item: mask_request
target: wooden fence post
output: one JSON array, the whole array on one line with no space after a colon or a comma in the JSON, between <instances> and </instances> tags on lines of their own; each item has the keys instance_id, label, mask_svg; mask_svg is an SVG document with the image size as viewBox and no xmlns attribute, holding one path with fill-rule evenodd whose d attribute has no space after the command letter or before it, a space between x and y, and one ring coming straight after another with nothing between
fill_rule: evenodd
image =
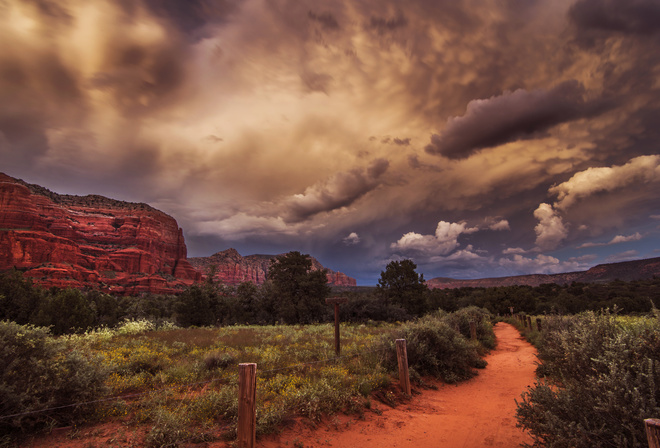
<instances>
[{"instance_id":1,"label":"wooden fence post","mask_svg":"<svg viewBox=\"0 0 660 448\"><path fill-rule=\"evenodd\" d=\"M539 333L540 332L542 331L542 325L541 318L536 318L537 329Z\"/></svg>"},{"instance_id":2,"label":"wooden fence post","mask_svg":"<svg viewBox=\"0 0 660 448\"><path fill-rule=\"evenodd\" d=\"M648 444L649 448L660 448L660 419L645 419L644 421Z\"/></svg>"},{"instance_id":3,"label":"wooden fence post","mask_svg":"<svg viewBox=\"0 0 660 448\"><path fill-rule=\"evenodd\" d=\"M527 323L530 330L530 331L533 330L532 325L532 321L531 316L527 316Z\"/></svg>"},{"instance_id":4,"label":"wooden fence post","mask_svg":"<svg viewBox=\"0 0 660 448\"><path fill-rule=\"evenodd\" d=\"M239 392L238 415L237 441L239 448L254 448L256 445L256 371L257 363L243 363L239 365Z\"/></svg>"},{"instance_id":5,"label":"wooden fence post","mask_svg":"<svg viewBox=\"0 0 660 448\"><path fill-rule=\"evenodd\" d=\"M348 302L348 298L334 297L330 298L325 298L326 304L334 304L335 332L335 352L337 357L339 357L341 352L340 337L339 314L339 304Z\"/></svg>"},{"instance_id":6,"label":"wooden fence post","mask_svg":"<svg viewBox=\"0 0 660 448\"><path fill-rule=\"evenodd\" d=\"M398 367L400 383L402 391L408 395L411 395L411 390L407 357L406 340L404 339L396 339L396 346Z\"/></svg>"},{"instance_id":7,"label":"wooden fence post","mask_svg":"<svg viewBox=\"0 0 660 448\"><path fill-rule=\"evenodd\" d=\"M477 338L476 330L476 326L475 322L471 321L470 322L470 331L471 339L476 340Z\"/></svg>"}]
</instances>

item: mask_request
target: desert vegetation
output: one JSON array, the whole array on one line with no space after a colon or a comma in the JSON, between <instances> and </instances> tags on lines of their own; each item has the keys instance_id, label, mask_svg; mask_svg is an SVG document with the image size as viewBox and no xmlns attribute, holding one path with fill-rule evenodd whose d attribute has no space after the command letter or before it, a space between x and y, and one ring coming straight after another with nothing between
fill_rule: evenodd
<instances>
[{"instance_id":1,"label":"desert vegetation","mask_svg":"<svg viewBox=\"0 0 660 448\"><path fill-rule=\"evenodd\" d=\"M306 257L294 252L278 260L268 282L260 287L245 283L233 288L210 281L190 287L177 296L117 297L97 291L40 288L16 270L0 274L0 420L1 445L12 445L16 439L61 426L75 426L88 422L119 421L141 434L141 443L153 447L170 446L234 436L236 430L238 363L253 362L258 364L258 434L270 433L297 416L315 421L334 412L367 413L376 399L393 406L400 397L392 386L396 373L395 338L407 339L411 378L419 387L429 375L451 384L470 378L486 364L481 357L496 345L491 326L497 315L508 314L512 306L516 312L538 313L543 319L543 331L526 332L540 350L539 382L519 399L518 423L533 435L536 446L643 446L643 418L660 415L657 392L660 333L651 300L660 285L660 279L599 285L543 285L539 287L466 288L454 290L429 290L413 262L392 262L386 267L376 288L331 291L324 275L311 273ZM350 299L341 305L342 357L335 359L331 309L323 300L334 292ZM476 323L476 339L471 339L470 322ZM616 306L616 311L591 311Z\"/></svg>"},{"instance_id":2,"label":"desert vegetation","mask_svg":"<svg viewBox=\"0 0 660 448\"><path fill-rule=\"evenodd\" d=\"M614 309L597 312L590 311L568 316L551 315L543 318L542 331L528 332L529 339L536 343L539 353L538 381L519 400L517 414L519 424L534 437L534 447L647 447L643 419L657 417L660 412L660 326L656 316L619 316Z\"/></svg>"},{"instance_id":3,"label":"desert vegetation","mask_svg":"<svg viewBox=\"0 0 660 448\"><path fill-rule=\"evenodd\" d=\"M338 411L359 414L370 410L374 396L393 406L400 397L391 387L397 366L392 340L402 336L410 339L409 359L413 380L431 375L449 382L456 382L470 377L485 364L479 356L489 346L477 340L469 340L453 327L454 315L440 312L406 324L387 323L346 325L342 332L343 357L334 358L334 328L330 324L203 327L183 329L169 324L159 327L148 321L128 321L114 329L102 328L83 333L55 337L44 327L24 326L5 321L1 323L2 361L6 366L2 378L0 424L7 443L17 437L63 425L79 425L85 422L115 420L143 429L145 446L175 446L185 442L210 440L235 436L238 402L237 366L241 362L255 362L258 366L257 398L257 434L268 433L297 415L314 421ZM474 309L484 330L489 328L491 316L486 311ZM492 330L483 334L485 340L493 341Z\"/></svg>"}]
</instances>

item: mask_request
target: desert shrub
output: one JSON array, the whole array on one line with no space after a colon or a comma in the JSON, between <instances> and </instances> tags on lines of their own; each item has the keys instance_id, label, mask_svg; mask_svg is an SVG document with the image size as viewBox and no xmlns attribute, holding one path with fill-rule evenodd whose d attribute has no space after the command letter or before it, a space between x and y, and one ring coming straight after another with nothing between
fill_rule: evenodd
<instances>
[{"instance_id":1,"label":"desert shrub","mask_svg":"<svg viewBox=\"0 0 660 448\"><path fill-rule=\"evenodd\" d=\"M210 370L221 369L225 369L230 366L238 363L236 359L232 354L228 353L222 353L215 351L206 354L203 362L206 369Z\"/></svg>"},{"instance_id":2,"label":"desert shrub","mask_svg":"<svg viewBox=\"0 0 660 448\"><path fill-rule=\"evenodd\" d=\"M60 407L96 399L105 392L104 384L106 373L99 360L80 348L72 345L67 345L65 341L52 338L47 328L20 325L6 321L0 323L0 410L0 416L16 416L0 420L0 432L25 432L47 426L54 426L73 423L84 418L85 413L90 410L89 406ZM50 411L39 412L45 409Z\"/></svg>"},{"instance_id":3,"label":"desert shrub","mask_svg":"<svg viewBox=\"0 0 660 448\"><path fill-rule=\"evenodd\" d=\"M409 367L422 376L430 375L449 383L453 383L470 378L476 375L475 368L485 368L485 362L479 357L476 343L471 343L453 328L441 317L427 316L417 321L404 325L395 336L406 340ZM397 365L394 338L388 336L383 342L384 346L389 348L385 362L390 369L395 370Z\"/></svg>"},{"instance_id":4,"label":"desert shrub","mask_svg":"<svg viewBox=\"0 0 660 448\"><path fill-rule=\"evenodd\" d=\"M540 380L523 395L517 410L518 422L534 437L534 446L555 447L647 447L643 419L660 415L660 327L657 322L648 321L624 324L614 315L606 311L599 313L588 312L577 316L548 318L545 322L539 352L543 364L542 373L549 376Z\"/></svg>"},{"instance_id":5,"label":"desert shrub","mask_svg":"<svg viewBox=\"0 0 660 448\"><path fill-rule=\"evenodd\" d=\"M469 339L471 337L470 326L470 322L474 322L476 326L476 333L477 339L486 351L491 350L495 348L495 338L492 325L493 315L486 309L473 306L468 306L445 316L444 319L451 327L458 328L460 334Z\"/></svg>"}]
</instances>

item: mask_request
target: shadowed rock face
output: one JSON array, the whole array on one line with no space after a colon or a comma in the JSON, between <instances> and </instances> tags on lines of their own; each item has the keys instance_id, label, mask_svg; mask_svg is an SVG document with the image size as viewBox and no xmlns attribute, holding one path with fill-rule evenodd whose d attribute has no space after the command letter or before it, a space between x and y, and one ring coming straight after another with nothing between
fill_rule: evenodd
<instances>
[{"instance_id":1,"label":"shadowed rock face","mask_svg":"<svg viewBox=\"0 0 660 448\"><path fill-rule=\"evenodd\" d=\"M171 293L200 280L201 276L186 260L187 251L182 232L175 219L145 204L129 203L94 195L84 196L59 195L39 186L29 184L0 173L0 270L17 268L43 286L98 288L115 294Z\"/></svg>"},{"instance_id":2,"label":"shadowed rock face","mask_svg":"<svg viewBox=\"0 0 660 448\"><path fill-rule=\"evenodd\" d=\"M226 285L236 285L242 282L251 282L258 285L266 282L266 275L271 261L277 255L251 255L242 257L235 249L231 248L206 257L196 257L188 259L191 265L201 272L205 278L213 265L215 272L214 279ZM356 280L340 272L333 271L328 269L327 273L328 283L332 285L345 286L356 286ZM324 268L316 259L312 258L312 270L319 270Z\"/></svg>"},{"instance_id":3,"label":"shadowed rock face","mask_svg":"<svg viewBox=\"0 0 660 448\"><path fill-rule=\"evenodd\" d=\"M603 283L617 280L628 281L647 279L660 275L660 257L640 260L598 265L586 271L581 271L557 274L536 274L506 277L463 280L447 278L434 278L427 281L427 285L432 288L448 289L466 287L497 287L502 286L525 285L534 287L542 284L551 283L563 285L574 282L585 283Z\"/></svg>"}]
</instances>

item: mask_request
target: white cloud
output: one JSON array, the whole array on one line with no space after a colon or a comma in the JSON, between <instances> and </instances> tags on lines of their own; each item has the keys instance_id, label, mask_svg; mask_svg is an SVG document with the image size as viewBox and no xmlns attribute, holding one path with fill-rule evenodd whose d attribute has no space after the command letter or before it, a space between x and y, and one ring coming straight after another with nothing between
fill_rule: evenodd
<instances>
[{"instance_id":1,"label":"white cloud","mask_svg":"<svg viewBox=\"0 0 660 448\"><path fill-rule=\"evenodd\" d=\"M503 219L489 226L489 229L496 231L499 231L510 230L510 226L508 220Z\"/></svg>"},{"instance_id":2,"label":"white cloud","mask_svg":"<svg viewBox=\"0 0 660 448\"><path fill-rule=\"evenodd\" d=\"M598 192L609 192L635 184L641 185L660 181L660 155L640 156L629 160L626 164L621 166L590 168L576 174L567 181L550 188L549 193L557 195L556 208L564 210L575 204L578 200L586 198Z\"/></svg>"},{"instance_id":3,"label":"white cloud","mask_svg":"<svg viewBox=\"0 0 660 448\"><path fill-rule=\"evenodd\" d=\"M622 235L618 235L613 238L609 242L605 243L585 243L577 247L579 249L584 248L606 246L611 245L628 242L641 240L643 237L638 231L634 234L626 236Z\"/></svg>"},{"instance_id":4,"label":"white cloud","mask_svg":"<svg viewBox=\"0 0 660 448\"><path fill-rule=\"evenodd\" d=\"M358 244L361 240L359 236L356 232L351 232L349 235L342 239L343 243L348 246Z\"/></svg>"},{"instance_id":5,"label":"white cloud","mask_svg":"<svg viewBox=\"0 0 660 448\"><path fill-rule=\"evenodd\" d=\"M567 237L568 231L561 218L549 203L541 203L534 213L534 217L538 219L539 223L535 227L535 231L537 236L536 241L536 245L542 250L551 250L557 248L561 242Z\"/></svg>"},{"instance_id":6,"label":"white cloud","mask_svg":"<svg viewBox=\"0 0 660 448\"><path fill-rule=\"evenodd\" d=\"M513 271L520 272L543 273L556 273L564 271L564 265L555 257L539 254L534 258L530 258L517 254L510 258L503 258L499 260L499 265Z\"/></svg>"},{"instance_id":7,"label":"white cloud","mask_svg":"<svg viewBox=\"0 0 660 448\"><path fill-rule=\"evenodd\" d=\"M397 242L391 244L391 248L396 250L413 251L437 255L444 255L448 254L459 247L458 237L462 234L469 234L479 231L477 227L468 228L466 222L456 223L452 223L444 221L439 221L434 235L424 235L414 232L405 233Z\"/></svg>"},{"instance_id":8,"label":"white cloud","mask_svg":"<svg viewBox=\"0 0 660 448\"><path fill-rule=\"evenodd\" d=\"M514 254L524 254L529 252L522 248L517 247L515 248L509 248L505 249L502 253L505 255Z\"/></svg>"}]
</instances>

